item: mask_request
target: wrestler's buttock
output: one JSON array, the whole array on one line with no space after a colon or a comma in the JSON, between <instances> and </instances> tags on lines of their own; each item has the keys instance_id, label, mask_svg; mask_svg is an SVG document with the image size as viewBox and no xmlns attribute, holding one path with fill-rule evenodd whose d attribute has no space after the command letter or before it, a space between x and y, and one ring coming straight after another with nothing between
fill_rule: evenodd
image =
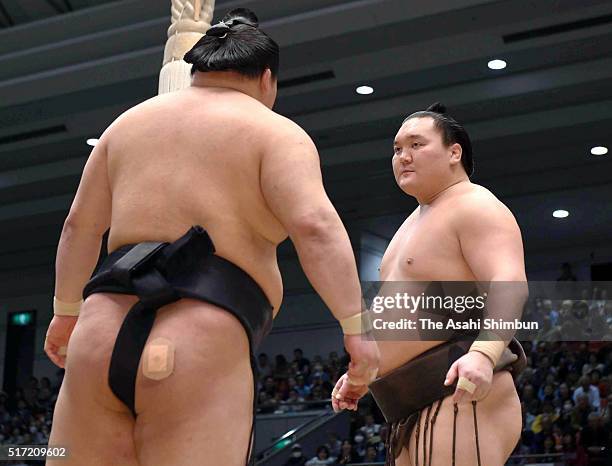
<instances>
[{"instance_id":1,"label":"wrestler's buttock","mask_svg":"<svg viewBox=\"0 0 612 466\"><path fill-rule=\"evenodd\" d=\"M143 375L143 366L150 344L156 341L166 341L170 344L167 349L172 355L172 372L163 376L169 380L178 371L184 370L186 365L198 369L197 374L222 372L243 359L248 361L249 355L248 339L242 325L231 313L209 303L193 299L183 299L160 308L142 358L138 376L136 406L138 413L143 409L143 390L160 383ZM69 342L67 365L77 364L82 378L98 381L92 385L97 402L109 409L122 412L128 408L111 392L108 381L108 374L111 356L118 331L128 311L137 300L136 296L111 293L95 293L88 297L82 305L81 313Z\"/></svg>"}]
</instances>

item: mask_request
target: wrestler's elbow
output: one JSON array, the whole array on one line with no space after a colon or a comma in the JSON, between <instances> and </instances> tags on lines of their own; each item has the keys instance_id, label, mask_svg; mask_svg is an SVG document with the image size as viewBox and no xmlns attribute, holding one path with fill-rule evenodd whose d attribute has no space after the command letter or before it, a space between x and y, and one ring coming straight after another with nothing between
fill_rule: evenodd
<instances>
[{"instance_id":1,"label":"wrestler's elbow","mask_svg":"<svg viewBox=\"0 0 612 466\"><path fill-rule=\"evenodd\" d=\"M502 274L495 275L490 281L494 283L502 283L505 290L514 298L514 302L526 302L529 296L529 286L526 277L525 272L521 270L515 271L508 271Z\"/></svg>"},{"instance_id":2,"label":"wrestler's elbow","mask_svg":"<svg viewBox=\"0 0 612 466\"><path fill-rule=\"evenodd\" d=\"M341 224L337 213L332 209L327 209L323 208L310 211L295 217L287 228L292 241L296 242L309 241L323 241L327 238L337 233L338 228Z\"/></svg>"},{"instance_id":3,"label":"wrestler's elbow","mask_svg":"<svg viewBox=\"0 0 612 466\"><path fill-rule=\"evenodd\" d=\"M107 228L103 226L100 222L90 222L83 219L77 215L69 214L66 218L63 225L62 235L77 234L81 233L89 235L99 236L103 236Z\"/></svg>"}]
</instances>

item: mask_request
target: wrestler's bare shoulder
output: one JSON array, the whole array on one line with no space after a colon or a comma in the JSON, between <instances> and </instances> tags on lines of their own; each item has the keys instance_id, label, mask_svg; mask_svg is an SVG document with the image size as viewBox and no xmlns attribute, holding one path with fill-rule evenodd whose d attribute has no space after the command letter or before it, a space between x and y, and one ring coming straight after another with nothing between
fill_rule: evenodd
<instances>
[{"instance_id":1,"label":"wrestler's bare shoulder","mask_svg":"<svg viewBox=\"0 0 612 466\"><path fill-rule=\"evenodd\" d=\"M465 190L450 199L445 209L450 214L448 219L456 227L460 229L464 226L469 225L484 219L494 220L497 223L506 223L517 224L514 216L508 207L489 190L486 188L477 184L469 183Z\"/></svg>"},{"instance_id":2,"label":"wrestler's bare shoulder","mask_svg":"<svg viewBox=\"0 0 612 466\"><path fill-rule=\"evenodd\" d=\"M134 130L134 125L144 125L150 129L157 126L162 130L177 128L186 132L190 129L204 131L214 125L216 130L230 129L243 135L254 134L257 140L265 140L265 136L282 134L300 127L295 123L271 110L259 101L243 93L229 89L210 89L190 87L179 91L152 97L126 110L108 127L107 132L115 134L114 139L127 139Z\"/></svg>"}]
</instances>

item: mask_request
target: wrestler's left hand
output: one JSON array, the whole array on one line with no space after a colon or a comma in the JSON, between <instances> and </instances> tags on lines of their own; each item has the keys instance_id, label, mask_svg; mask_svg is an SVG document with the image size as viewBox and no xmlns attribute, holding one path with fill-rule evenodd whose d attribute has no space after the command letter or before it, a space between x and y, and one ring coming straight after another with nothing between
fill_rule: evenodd
<instances>
[{"instance_id":1,"label":"wrestler's left hand","mask_svg":"<svg viewBox=\"0 0 612 466\"><path fill-rule=\"evenodd\" d=\"M64 369L66 358L66 347L67 349L69 339L76 324L78 317L74 316L61 316L55 315L49 325L44 345L44 350L53 363L59 367Z\"/></svg>"},{"instance_id":2,"label":"wrestler's left hand","mask_svg":"<svg viewBox=\"0 0 612 466\"><path fill-rule=\"evenodd\" d=\"M357 411L358 400L368 392L368 385L356 385L349 383L348 374L345 374L339 378L332 392L331 398L332 400L332 406L335 413L345 409Z\"/></svg>"},{"instance_id":3,"label":"wrestler's left hand","mask_svg":"<svg viewBox=\"0 0 612 466\"><path fill-rule=\"evenodd\" d=\"M493 365L490 359L481 353L476 351L470 351L452 364L446 376L444 385L448 386L458 381L460 377L466 377L475 387L474 393L470 393L463 389L457 387L453 395L453 403L458 403L464 400L481 400L487 396L491 388L493 373Z\"/></svg>"}]
</instances>

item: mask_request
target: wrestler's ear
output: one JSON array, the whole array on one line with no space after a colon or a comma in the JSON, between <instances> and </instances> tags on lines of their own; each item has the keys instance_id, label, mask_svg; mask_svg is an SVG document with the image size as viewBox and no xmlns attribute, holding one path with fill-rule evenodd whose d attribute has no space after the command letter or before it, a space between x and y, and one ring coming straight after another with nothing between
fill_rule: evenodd
<instances>
[{"instance_id":1,"label":"wrestler's ear","mask_svg":"<svg viewBox=\"0 0 612 466\"><path fill-rule=\"evenodd\" d=\"M267 67L261 75L260 80L260 84L262 92L265 94L269 93L273 89L274 83L274 78L273 78L271 70Z\"/></svg>"},{"instance_id":2,"label":"wrestler's ear","mask_svg":"<svg viewBox=\"0 0 612 466\"><path fill-rule=\"evenodd\" d=\"M268 107L272 108L276 99L277 91L277 82L275 77L274 77L270 68L266 68L262 74L260 78L260 87L261 93L264 98L264 102Z\"/></svg>"},{"instance_id":3,"label":"wrestler's ear","mask_svg":"<svg viewBox=\"0 0 612 466\"><path fill-rule=\"evenodd\" d=\"M451 165L453 165L461 163L462 152L462 148L460 144L458 143L454 143L449 146L450 153L449 156L449 161Z\"/></svg>"}]
</instances>

